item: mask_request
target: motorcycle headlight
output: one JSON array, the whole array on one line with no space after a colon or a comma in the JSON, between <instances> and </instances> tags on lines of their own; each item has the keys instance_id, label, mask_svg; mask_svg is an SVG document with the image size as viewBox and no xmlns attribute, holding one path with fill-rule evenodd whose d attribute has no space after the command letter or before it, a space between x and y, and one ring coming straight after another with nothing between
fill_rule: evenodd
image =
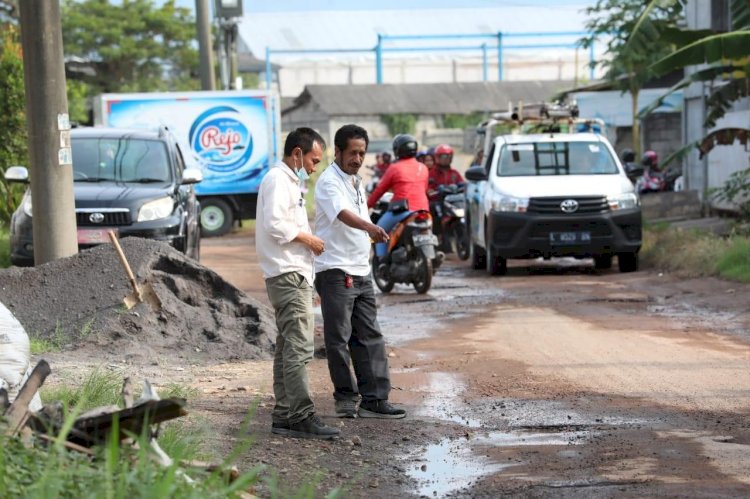
<instances>
[{"instance_id":1,"label":"motorcycle headlight","mask_svg":"<svg viewBox=\"0 0 750 499\"><path fill-rule=\"evenodd\" d=\"M28 193L23 197L22 203L22 207L23 211L28 217L32 217L32 200L31 195L32 194Z\"/></svg>"},{"instance_id":2,"label":"motorcycle headlight","mask_svg":"<svg viewBox=\"0 0 750 499\"><path fill-rule=\"evenodd\" d=\"M491 207L493 211L508 212L526 212L528 207L529 202L529 198L520 198L504 195L497 193L493 193L491 200Z\"/></svg>"},{"instance_id":3,"label":"motorcycle headlight","mask_svg":"<svg viewBox=\"0 0 750 499\"><path fill-rule=\"evenodd\" d=\"M634 208L640 205L639 197L634 193L627 193L614 196L608 196L608 203L611 210L615 210L630 209Z\"/></svg>"},{"instance_id":4,"label":"motorcycle headlight","mask_svg":"<svg viewBox=\"0 0 750 499\"><path fill-rule=\"evenodd\" d=\"M138 213L137 221L142 222L156 220L168 217L173 212L174 202L172 198L168 197L164 197L153 201L148 202L141 206Z\"/></svg>"}]
</instances>

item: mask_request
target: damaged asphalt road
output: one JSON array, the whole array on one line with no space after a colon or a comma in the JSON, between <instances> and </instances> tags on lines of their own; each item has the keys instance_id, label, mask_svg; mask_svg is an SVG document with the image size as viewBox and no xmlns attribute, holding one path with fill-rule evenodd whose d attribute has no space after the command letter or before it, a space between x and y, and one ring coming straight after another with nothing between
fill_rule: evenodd
<instances>
[{"instance_id":1,"label":"damaged asphalt road","mask_svg":"<svg viewBox=\"0 0 750 499\"><path fill-rule=\"evenodd\" d=\"M106 360L134 376L192 385L200 394L188 404L194 424L210 428L210 447L219 455L229 455L249 435L254 443L240 453L238 466L247 469L262 463L269 466L263 477L276 481L287 494L311 483L319 497L339 486L347 497L459 497L740 496L750 495L750 421L750 376L747 363L750 353L750 286L712 279L683 280L646 271L629 274L594 270L591 261L513 262L507 276L492 278L452 258L440 270L428 295L416 295L410 288L397 286L390 295L379 295L379 319L387 339L394 389L390 398L410 411L403 421L333 419L333 404L325 359L315 359L310 365L310 381L320 416L342 428L342 438L332 442L313 442L283 438L269 433L272 398L270 361L161 360L147 365ZM251 234L204 240L202 263L260 302L268 303L254 257ZM65 352L53 364L53 372L71 373L91 359L75 359L75 352ZM254 493L266 497L270 490L261 483ZM253 413L247 426L241 424L249 410ZM318 320L316 342L322 340Z\"/></svg>"}]
</instances>

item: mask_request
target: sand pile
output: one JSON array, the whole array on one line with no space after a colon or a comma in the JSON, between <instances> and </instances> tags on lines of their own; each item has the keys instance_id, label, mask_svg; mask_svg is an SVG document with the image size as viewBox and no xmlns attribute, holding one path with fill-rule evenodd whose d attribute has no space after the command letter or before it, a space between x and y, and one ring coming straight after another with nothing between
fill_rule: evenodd
<instances>
[{"instance_id":1,"label":"sand pile","mask_svg":"<svg viewBox=\"0 0 750 499\"><path fill-rule=\"evenodd\" d=\"M163 357L210 360L234 360L271 358L276 330L271 309L243 293L209 269L186 257L164 243L138 238L124 238L121 243L138 282L150 282L162 301L162 311L154 311L146 304L140 304L128 311L124 306L121 299L132 290L113 247L107 244L34 268L13 268L0 271L0 301L8 307L23 325L30 337L45 339L64 349L88 349L92 354L101 353L103 358L114 356L129 360L153 360Z\"/></svg>"}]
</instances>

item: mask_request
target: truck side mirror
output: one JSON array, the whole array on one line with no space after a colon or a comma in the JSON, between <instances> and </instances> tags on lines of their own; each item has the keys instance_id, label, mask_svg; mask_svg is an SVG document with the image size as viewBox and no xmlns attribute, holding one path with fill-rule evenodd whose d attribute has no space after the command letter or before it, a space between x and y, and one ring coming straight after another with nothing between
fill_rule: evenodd
<instances>
[{"instance_id":1,"label":"truck side mirror","mask_svg":"<svg viewBox=\"0 0 750 499\"><path fill-rule=\"evenodd\" d=\"M29 178L28 171L25 167L21 166L10 166L5 172L4 176L5 180L11 183L22 183L26 184L29 183Z\"/></svg>"},{"instance_id":2,"label":"truck side mirror","mask_svg":"<svg viewBox=\"0 0 750 499\"><path fill-rule=\"evenodd\" d=\"M475 182L486 181L488 178L488 176L483 165L477 165L473 166L466 170L465 175L468 180Z\"/></svg>"}]
</instances>

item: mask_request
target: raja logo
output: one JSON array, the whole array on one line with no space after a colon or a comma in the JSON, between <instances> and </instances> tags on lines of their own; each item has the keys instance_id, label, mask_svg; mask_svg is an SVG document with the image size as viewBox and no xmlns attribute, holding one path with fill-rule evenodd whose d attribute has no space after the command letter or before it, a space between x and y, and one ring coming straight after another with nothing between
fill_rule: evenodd
<instances>
[{"instance_id":1,"label":"raja logo","mask_svg":"<svg viewBox=\"0 0 750 499\"><path fill-rule=\"evenodd\" d=\"M239 111L229 106L217 106L204 112L195 120L190 129L189 136L190 145L193 150L203 161L208 168L216 171L227 172L237 170L247 163L252 154L253 144L253 138L248 127L243 123Z\"/></svg>"}]
</instances>

